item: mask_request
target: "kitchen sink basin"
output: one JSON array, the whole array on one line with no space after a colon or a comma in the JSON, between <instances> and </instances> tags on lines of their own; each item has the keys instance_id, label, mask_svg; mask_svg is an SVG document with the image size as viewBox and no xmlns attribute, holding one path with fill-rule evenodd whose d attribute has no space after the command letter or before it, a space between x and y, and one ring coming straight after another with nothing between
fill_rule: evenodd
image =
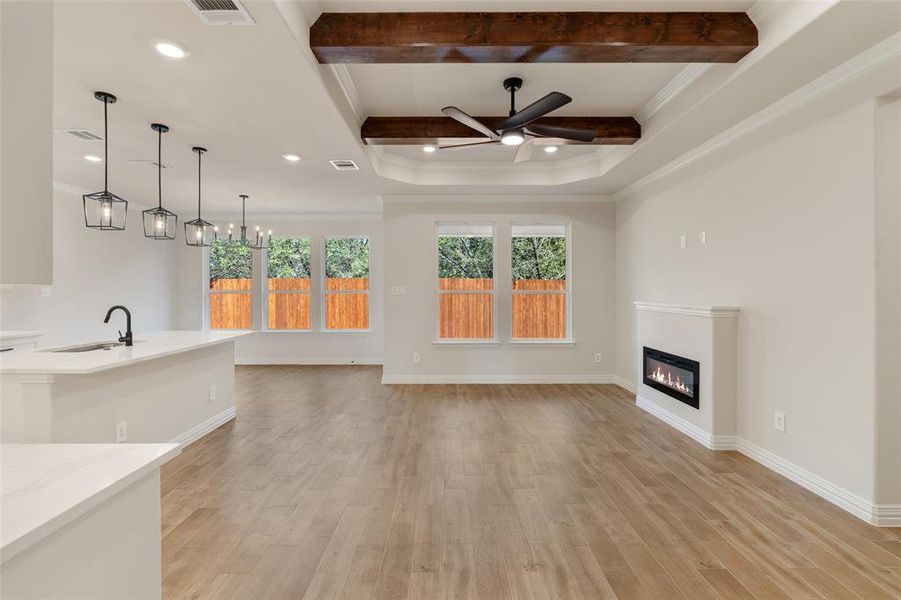
<instances>
[{"instance_id":1,"label":"kitchen sink basin","mask_svg":"<svg viewBox=\"0 0 901 600\"><path fill-rule=\"evenodd\" d=\"M97 351L107 351L119 347L124 347L125 342L112 341L110 342L98 342L74 346L62 348L54 350L49 350L49 352L58 353L77 353ZM137 339L134 343L139 343Z\"/></svg>"}]
</instances>

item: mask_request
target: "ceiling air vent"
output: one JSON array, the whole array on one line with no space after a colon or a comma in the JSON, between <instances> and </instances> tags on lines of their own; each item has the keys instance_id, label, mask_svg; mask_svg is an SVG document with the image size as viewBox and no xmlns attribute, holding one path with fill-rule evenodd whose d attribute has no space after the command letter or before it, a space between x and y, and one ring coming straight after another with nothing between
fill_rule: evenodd
<instances>
[{"instance_id":1,"label":"ceiling air vent","mask_svg":"<svg viewBox=\"0 0 901 600\"><path fill-rule=\"evenodd\" d=\"M337 170L342 171L358 171L359 169L358 165L352 160L346 159L341 159L337 160L329 160L330 164Z\"/></svg>"},{"instance_id":2,"label":"ceiling air vent","mask_svg":"<svg viewBox=\"0 0 901 600\"><path fill-rule=\"evenodd\" d=\"M254 21L244 7L236 0L185 0L205 24L210 25L254 25Z\"/></svg>"},{"instance_id":3,"label":"ceiling air vent","mask_svg":"<svg viewBox=\"0 0 901 600\"><path fill-rule=\"evenodd\" d=\"M87 130L67 129L61 131L68 134L73 137L81 141L103 141L103 137Z\"/></svg>"}]
</instances>

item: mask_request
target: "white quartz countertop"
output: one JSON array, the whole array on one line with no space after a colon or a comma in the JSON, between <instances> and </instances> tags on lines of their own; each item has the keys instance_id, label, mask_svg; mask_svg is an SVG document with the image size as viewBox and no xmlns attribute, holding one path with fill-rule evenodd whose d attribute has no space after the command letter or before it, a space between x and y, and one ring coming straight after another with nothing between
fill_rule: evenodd
<instances>
[{"instance_id":1,"label":"white quartz countertop","mask_svg":"<svg viewBox=\"0 0 901 600\"><path fill-rule=\"evenodd\" d=\"M49 348L23 353L8 353L0 356L0 374L53 375L84 375L126 366L231 341L250 332L160 331L156 332L134 332L134 345L130 347L120 346L107 350L71 353L53 351L74 346L72 345L55 348ZM112 340L93 340L94 343L116 341Z\"/></svg>"},{"instance_id":2,"label":"white quartz countertop","mask_svg":"<svg viewBox=\"0 0 901 600\"><path fill-rule=\"evenodd\" d=\"M4 563L161 466L180 453L179 444L0 444L0 563Z\"/></svg>"},{"instance_id":3,"label":"white quartz countertop","mask_svg":"<svg viewBox=\"0 0 901 600\"><path fill-rule=\"evenodd\" d=\"M0 341L8 341L25 338L37 338L42 336L47 332L43 331L30 331L25 330L21 331L0 331Z\"/></svg>"}]
</instances>

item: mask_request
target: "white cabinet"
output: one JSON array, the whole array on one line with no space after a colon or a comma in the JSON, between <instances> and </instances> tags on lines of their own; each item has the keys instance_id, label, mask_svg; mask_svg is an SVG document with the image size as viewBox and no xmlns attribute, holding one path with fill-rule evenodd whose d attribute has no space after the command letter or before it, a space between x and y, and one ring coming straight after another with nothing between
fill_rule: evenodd
<instances>
[{"instance_id":1,"label":"white cabinet","mask_svg":"<svg viewBox=\"0 0 901 600\"><path fill-rule=\"evenodd\" d=\"M52 119L53 81L53 1L0 1L0 129L0 284L52 284Z\"/></svg>"}]
</instances>

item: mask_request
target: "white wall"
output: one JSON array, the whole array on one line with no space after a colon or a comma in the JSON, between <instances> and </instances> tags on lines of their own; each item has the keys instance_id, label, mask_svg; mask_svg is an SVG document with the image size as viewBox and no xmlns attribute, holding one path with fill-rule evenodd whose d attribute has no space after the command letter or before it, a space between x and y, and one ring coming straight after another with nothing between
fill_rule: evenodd
<instances>
[{"instance_id":1,"label":"white wall","mask_svg":"<svg viewBox=\"0 0 901 600\"><path fill-rule=\"evenodd\" d=\"M341 364L357 363L380 364L382 360L382 224L380 215L367 216L329 217L322 216L267 218L248 218L248 224L259 225L264 229L271 229L280 237L307 237L311 239L311 259L313 267L312 296L311 295L313 332L261 332L238 339L236 343L236 361L246 364ZM320 281L322 240L327 236L366 235L370 241L370 331L357 333L327 333L321 331L319 315L321 306ZM176 317L178 327L184 329L199 329L203 327L205 304L204 253L188 248L178 252L176 274L178 284L176 294L178 311ZM254 301L254 324L262 324L262 310L263 294L256 294ZM262 273L262 253L254 252L254 274ZM224 224L235 222L234 215L209 218L213 222ZM258 283L262 289L262 278Z\"/></svg>"},{"instance_id":2,"label":"white wall","mask_svg":"<svg viewBox=\"0 0 901 600\"><path fill-rule=\"evenodd\" d=\"M39 342L39 346L46 346L117 337L117 329L125 329L124 315L117 311L108 325L102 323L108 307L122 303L132 311L134 332L171 329L173 324L172 298L175 289L174 266L175 248L184 241L165 242L144 239L140 212L145 208L130 202L126 232L92 230L85 227L80 192L67 188L56 187L53 197L53 282L50 297L42 297L38 286L4 287L0 293L0 330L42 330L48 332ZM26 246L18 250L24 254L29 251Z\"/></svg>"},{"instance_id":3,"label":"white wall","mask_svg":"<svg viewBox=\"0 0 901 600\"><path fill-rule=\"evenodd\" d=\"M385 267L385 333L384 378L388 382L485 381L608 381L612 379L615 335L614 279L615 275L615 209L613 204L594 199L564 201L559 198L488 197L476 199L470 196L464 200L440 197L390 198L384 201ZM493 222L496 226L496 251L495 278L498 290L510 288L510 223L535 221L566 222L571 223L572 323L574 345L509 344L511 326L508 294L498 294L497 325L500 343L496 345L434 344L437 331L437 289L436 222ZM386 292L393 286L406 286L407 296L392 296ZM412 353L420 353L421 363L413 364ZM602 354L602 364L594 363L594 353Z\"/></svg>"},{"instance_id":4,"label":"white wall","mask_svg":"<svg viewBox=\"0 0 901 600\"><path fill-rule=\"evenodd\" d=\"M869 102L778 138L736 159L668 189L621 201L617 207L617 374L636 381L634 301L741 306L738 337L737 435L872 502L874 495L875 350L874 147L874 104ZM787 432L778 434L773 427L773 411L786 412ZM701 230L707 231L708 244L702 247L697 239ZM679 249L679 235L688 235L688 249Z\"/></svg>"}]
</instances>

